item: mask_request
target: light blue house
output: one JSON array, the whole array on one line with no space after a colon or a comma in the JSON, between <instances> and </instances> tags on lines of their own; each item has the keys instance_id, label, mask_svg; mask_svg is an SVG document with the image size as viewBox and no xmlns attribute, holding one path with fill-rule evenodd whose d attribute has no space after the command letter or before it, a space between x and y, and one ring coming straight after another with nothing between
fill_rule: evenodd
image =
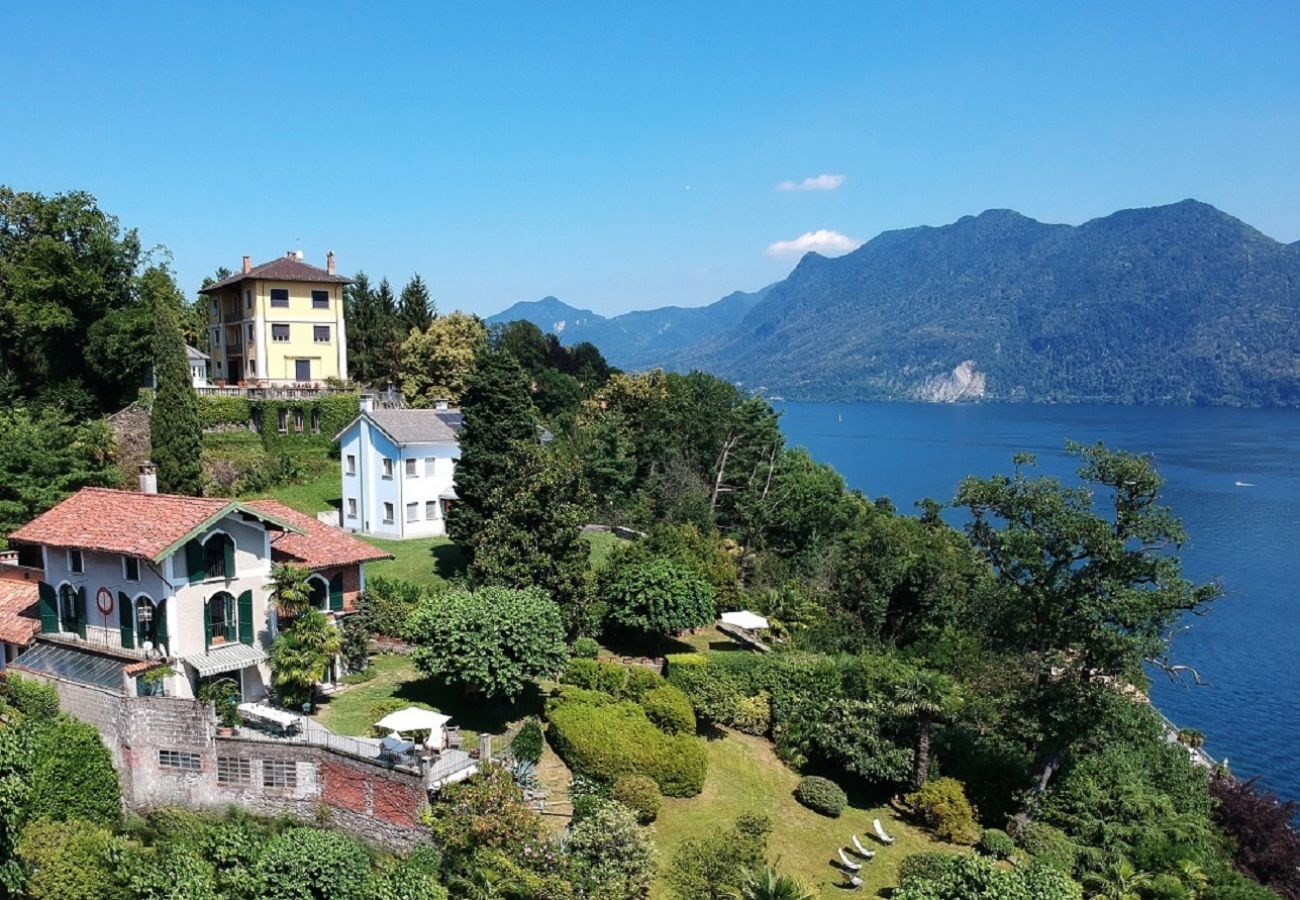
<instances>
[{"instance_id":1,"label":"light blue house","mask_svg":"<svg viewBox=\"0 0 1300 900\"><path fill-rule=\"evenodd\" d=\"M446 534L445 516L456 498L454 487L455 465L460 455L457 437L461 422L460 412L441 404L435 409L374 409L370 397L363 397L361 413L336 436L341 448L342 525L346 529L388 538L408 538L438 536Z\"/></svg>"}]
</instances>

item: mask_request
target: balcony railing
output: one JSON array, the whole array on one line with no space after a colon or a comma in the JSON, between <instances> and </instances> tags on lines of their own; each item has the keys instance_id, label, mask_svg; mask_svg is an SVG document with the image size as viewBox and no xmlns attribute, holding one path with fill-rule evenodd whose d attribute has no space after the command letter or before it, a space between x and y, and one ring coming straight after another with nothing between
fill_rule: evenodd
<instances>
[{"instance_id":1,"label":"balcony railing","mask_svg":"<svg viewBox=\"0 0 1300 900\"><path fill-rule=\"evenodd\" d=\"M357 393L357 389L353 387L334 386L313 382L291 383L276 385L255 382L247 383L236 385L216 385L212 384L194 387L199 396L222 396L243 397L254 400L297 399L313 399L321 396Z\"/></svg>"}]
</instances>

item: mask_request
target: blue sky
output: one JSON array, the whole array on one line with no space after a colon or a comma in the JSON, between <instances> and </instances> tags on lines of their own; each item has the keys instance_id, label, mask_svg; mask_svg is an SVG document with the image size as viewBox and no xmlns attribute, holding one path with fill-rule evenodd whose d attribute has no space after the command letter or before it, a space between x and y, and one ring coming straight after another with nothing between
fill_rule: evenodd
<instances>
[{"instance_id":1,"label":"blue sky","mask_svg":"<svg viewBox=\"0 0 1300 900\"><path fill-rule=\"evenodd\" d=\"M845 247L890 228L942 223L992 207L1010 207L1042 220L1075 223L1122 208L1197 198L1214 204L1283 241L1300 240L1300 3L876 3L842 4L676 3L360 4L9 4L0 14L0 181L28 191L87 189L150 244L166 244L187 291L219 265L235 266L245 252L262 262L300 244L313 262L333 248L342 270L389 276L398 286L418 270L442 306L490 314L517 300L552 295L606 314L672 303L696 305L784 277L806 246ZM821 190L778 190L826 174Z\"/></svg>"}]
</instances>

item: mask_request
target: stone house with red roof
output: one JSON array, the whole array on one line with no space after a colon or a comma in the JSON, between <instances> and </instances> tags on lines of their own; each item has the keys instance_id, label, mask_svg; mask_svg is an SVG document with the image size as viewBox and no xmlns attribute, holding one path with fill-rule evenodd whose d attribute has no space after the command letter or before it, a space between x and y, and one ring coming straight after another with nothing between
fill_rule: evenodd
<instances>
[{"instance_id":1,"label":"stone house with red roof","mask_svg":"<svg viewBox=\"0 0 1300 900\"><path fill-rule=\"evenodd\" d=\"M293 562L310 570L314 598L324 612L338 619L353 610L355 597L364 587L363 563L391 555L275 501L240 501L86 487L9 535L10 543L39 548L43 563L36 586L35 620L30 602L5 603L0 588L0 637L30 635L28 643L8 664L45 676L80 681L131 696L159 691L174 697L192 697L204 681L221 677L236 680L246 701L263 698L270 682L266 655L278 631L278 616L268 588L274 562ZM166 664L173 672L159 679L141 676Z\"/></svg>"}]
</instances>

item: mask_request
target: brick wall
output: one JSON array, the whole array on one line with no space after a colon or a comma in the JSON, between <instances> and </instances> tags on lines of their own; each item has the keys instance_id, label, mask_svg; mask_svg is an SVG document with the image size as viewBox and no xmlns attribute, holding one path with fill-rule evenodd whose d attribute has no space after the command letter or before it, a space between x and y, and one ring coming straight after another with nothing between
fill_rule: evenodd
<instances>
[{"instance_id":1,"label":"brick wall","mask_svg":"<svg viewBox=\"0 0 1300 900\"><path fill-rule=\"evenodd\" d=\"M322 747L288 742L217 736L210 705L187 699L163 697L127 697L88 685L31 674L57 686L62 709L98 728L122 777L124 805L139 812L172 804L219 811L234 805L260 816L289 815L309 823L325 817L330 824L367 842L393 850L410 849L425 835L418 818L427 797L420 776Z\"/></svg>"}]
</instances>

